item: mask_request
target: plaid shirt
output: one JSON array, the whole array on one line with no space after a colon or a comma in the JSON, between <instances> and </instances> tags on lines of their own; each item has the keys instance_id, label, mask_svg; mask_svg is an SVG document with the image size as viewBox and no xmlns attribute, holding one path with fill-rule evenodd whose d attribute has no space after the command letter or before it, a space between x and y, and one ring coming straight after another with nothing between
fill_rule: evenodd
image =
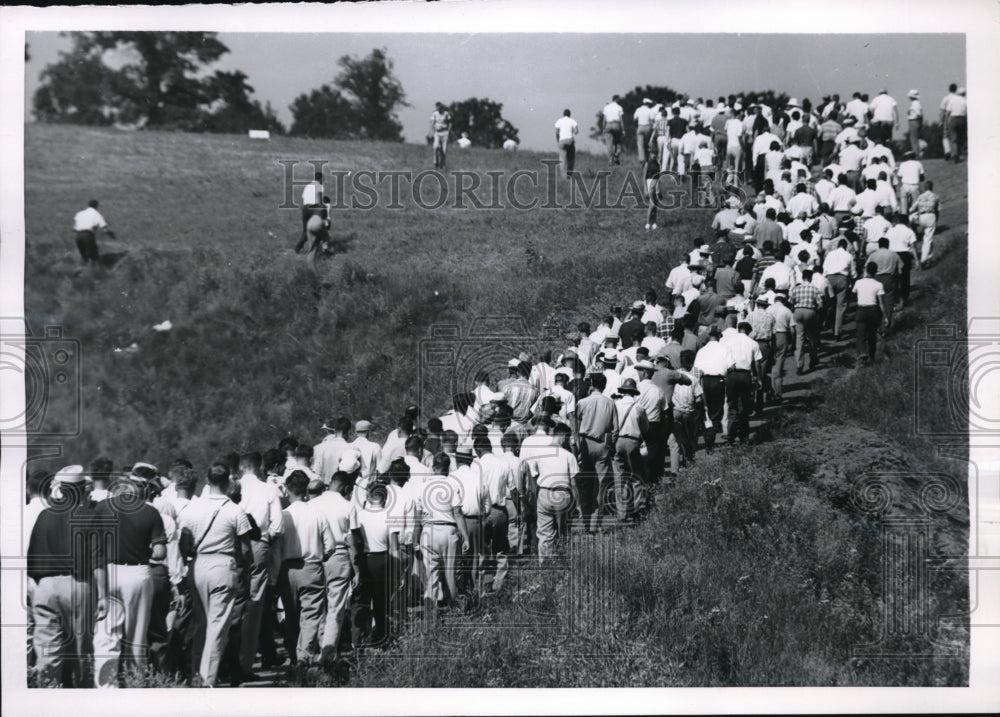
<instances>
[{"instance_id":1,"label":"plaid shirt","mask_svg":"<svg viewBox=\"0 0 1000 717\"><path fill-rule=\"evenodd\" d=\"M507 400L513 412L513 420L519 422L525 422L530 415L530 410L538 396L536 389L526 379L518 378L503 385L501 389Z\"/></svg>"},{"instance_id":2,"label":"plaid shirt","mask_svg":"<svg viewBox=\"0 0 1000 717\"><path fill-rule=\"evenodd\" d=\"M822 308L822 294L816 287L811 284L800 283L794 286L789 293L789 299L795 308L818 309Z\"/></svg>"},{"instance_id":3,"label":"plaid shirt","mask_svg":"<svg viewBox=\"0 0 1000 717\"><path fill-rule=\"evenodd\" d=\"M752 330L749 336L753 339L759 341L768 341L772 338L774 333L775 321L774 317L765 310L761 309L756 309L747 315L746 320L751 326Z\"/></svg>"},{"instance_id":4,"label":"plaid shirt","mask_svg":"<svg viewBox=\"0 0 1000 717\"><path fill-rule=\"evenodd\" d=\"M657 336L662 339L669 340L671 334L675 325L675 318L671 315L667 315L657 326Z\"/></svg>"},{"instance_id":5,"label":"plaid shirt","mask_svg":"<svg viewBox=\"0 0 1000 717\"><path fill-rule=\"evenodd\" d=\"M916 211L919 213L937 213L939 209L939 200L936 194L928 190L919 195L915 204Z\"/></svg>"}]
</instances>

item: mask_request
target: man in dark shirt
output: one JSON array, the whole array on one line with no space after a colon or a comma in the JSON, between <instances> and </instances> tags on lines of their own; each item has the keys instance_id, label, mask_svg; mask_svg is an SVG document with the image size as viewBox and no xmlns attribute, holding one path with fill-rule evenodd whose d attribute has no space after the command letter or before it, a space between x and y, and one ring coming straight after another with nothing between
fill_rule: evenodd
<instances>
[{"instance_id":1,"label":"man in dark shirt","mask_svg":"<svg viewBox=\"0 0 1000 717\"><path fill-rule=\"evenodd\" d=\"M94 509L95 523L112 533L102 545L95 574L97 583L99 618L95 635L95 678L98 686L109 686L116 682L120 673L121 656L140 671L144 671L147 663L147 635L152 605L154 584L149 562L151 558L160 561L166 558L166 541L163 523L159 511L147 502L147 486L124 480L115 492Z\"/></svg>"},{"instance_id":2,"label":"man in dark shirt","mask_svg":"<svg viewBox=\"0 0 1000 717\"><path fill-rule=\"evenodd\" d=\"M88 487L82 466L69 466L56 473L53 479L55 490L51 505L39 514L30 536L27 554L27 574L36 584L32 595L31 608L34 625L32 640L41 682L57 681L65 687L85 687L93 684L88 665L93 652L94 607L93 586L97 542Z\"/></svg>"},{"instance_id":3,"label":"man in dark shirt","mask_svg":"<svg viewBox=\"0 0 1000 717\"><path fill-rule=\"evenodd\" d=\"M629 349L633 343L638 343L635 339L638 334L639 342L645 334L644 325L641 319L645 309L645 304L641 301L636 301L631 308L629 319L623 323L619 330L619 334L621 341L621 349Z\"/></svg>"},{"instance_id":4,"label":"man in dark shirt","mask_svg":"<svg viewBox=\"0 0 1000 717\"><path fill-rule=\"evenodd\" d=\"M744 284L745 293L749 293L752 283L756 263L753 250L750 246L745 246L742 251L742 255L735 265L735 269L741 280Z\"/></svg>"},{"instance_id":5,"label":"man in dark shirt","mask_svg":"<svg viewBox=\"0 0 1000 717\"><path fill-rule=\"evenodd\" d=\"M668 129L669 154L670 158L667 170L678 171L679 167L678 158L682 151L682 138L687 131L688 121L680 116L680 107L672 107L672 117L667 121Z\"/></svg>"}]
</instances>

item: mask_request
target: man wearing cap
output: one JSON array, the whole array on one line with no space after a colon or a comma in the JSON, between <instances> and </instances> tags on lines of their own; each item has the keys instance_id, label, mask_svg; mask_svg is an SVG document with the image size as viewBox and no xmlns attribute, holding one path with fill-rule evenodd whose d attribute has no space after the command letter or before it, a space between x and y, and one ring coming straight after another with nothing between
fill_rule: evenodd
<instances>
[{"instance_id":1,"label":"man wearing cap","mask_svg":"<svg viewBox=\"0 0 1000 717\"><path fill-rule=\"evenodd\" d=\"M947 138L950 144L950 158L948 153L949 147L946 147L946 158L953 159L956 163L960 161L962 150L966 143L967 111L966 91L964 87L957 87L953 83L949 88L950 92L942 101L940 109L942 126L946 129Z\"/></svg>"},{"instance_id":2,"label":"man wearing cap","mask_svg":"<svg viewBox=\"0 0 1000 717\"><path fill-rule=\"evenodd\" d=\"M603 366L602 374L605 378L606 387L603 394L610 398L617 390L621 382L621 377L616 368L619 358L619 354L617 350L613 349L605 349L597 355Z\"/></svg>"},{"instance_id":3,"label":"man wearing cap","mask_svg":"<svg viewBox=\"0 0 1000 717\"><path fill-rule=\"evenodd\" d=\"M690 263L686 257L680 263L671 270L665 283L669 296L676 296L681 295L686 291L691 288L691 281L693 274L689 266Z\"/></svg>"},{"instance_id":4,"label":"man wearing cap","mask_svg":"<svg viewBox=\"0 0 1000 717\"><path fill-rule=\"evenodd\" d=\"M637 500L637 492L646 486L646 469L640 450L643 436L649 434L648 416L645 409L638 399L639 391L635 381L631 379L625 379L614 394L616 419L614 432L616 437L614 453L616 509L618 520L623 521L636 517L635 511L640 507Z\"/></svg>"},{"instance_id":5,"label":"man wearing cap","mask_svg":"<svg viewBox=\"0 0 1000 717\"><path fill-rule=\"evenodd\" d=\"M703 392L701 383L694 368L695 352L683 349L680 353L677 371L679 379L674 386L670 402L672 417L671 472L675 476L679 470L681 458L689 466L694 464L695 456L699 412L704 411Z\"/></svg>"},{"instance_id":6,"label":"man wearing cap","mask_svg":"<svg viewBox=\"0 0 1000 717\"><path fill-rule=\"evenodd\" d=\"M372 423L367 420L359 420L355 425L355 439L350 445L358 454L360 462L360 477L369 480L374 477L381 457L381 447L369 439L369 435L372 429Z\"/></svg>"},{"instance_id":7,"label":"man wearing cap","mask_svg":"<svg viewBox=\"0 0 1000 717\"><path fill-rule=\"evenodd\" d=\"M163 522L159 512L145 501L148 487L132 477L121 485L119 494L98 504L94 512L95 520L113 533L111 540L101 546L98 561L103 577L98 579L98 611L104 615L97 623L94 640L95 656L95 679L98 686L114 686L122 675L121 664L123 660L143 672L147 663L147 633L152 607L154 584L150 566L150 559L162 561L166 556L166 539Z\"/></svg>"},{"instance_id":8,"label":"man wearing cap","mask_svg":"<svg viewBox=\"0 0 1000 717\"><path fill-rule=\"evenodd\" d=\"M761 384L755 398L755 409L758 413L762 411L765 395L769 397L773 394L770 376L774 354L774 336L775 318L767 311L770 301L765 297L758 297L753 303L753 307L747 316L746 321L751 327L749 337L757 342L761 355L759 378Z\"/></svg>"},{"instance_id":9,"label":"man wearing cap","mask_svg":"<svg viewBox=\"0 0 1000 717\"><path fill-rule=\"evenodd\" d=\"M324 624L326 583L322 567L337 547L327 516L306 500L310 480L302 470L296 470L285 480L290 503L283 513L283 530L279 544L281 563L278 586L286 616L284 636L285 646L293 664L301 663L310 664L319 655L320 641Z\"/></svg>"},{"instance_id":10,"label":"man wearing cap","mask_svg":"<svg viewBox=\"0 0 1000 717\"><path fill-rule=\"evenodd\" d=\"M609 160L610 164L620 164L620 156L623 131L624 111L619 103L620 97L615 94L611 101L601 109L602 128L607 146Z\"/></svg>"},{"instance_id":11,"label":"man wearing cap","mask_svg":"<svg viewBox=\"0 0 1000 717\"><path fill-rule=\"evenodd\" d=\"M605 496L609 494L613 483L612 450L609 444L609 437L613 433L615 422L615 406L613 401L605 392L607 380L604 374L596 374L591 378L590 393L576 404L579 421L580 474L577 478L581 512L587 530L593 532L599 529Z\"/></svg>"},{"instance_id":12,"label":"man wearing cap","mask_svg":"<svg viewBox=\"0 0 1000 717\"><path fill-rule=\"evenodd\" d=\"M509 380L502 385L501 391L512 411L512 421L521 424L527 423L531 416L531 408L538 396L538 391L527 379L529 369L527 365L518 358L514 358L508 362Z\"/></svg>"},{"instance_id":13,"label":"man wearing cap","mask_svg":"<svg viewBox=\"0 0 1000 717\"><path fill-rule=\"evenodd\" d=\"M488 499L483 522L483 579L489 586L483 588L495 594L500 590L507 573L510 548L508 537L509 516L507 506L510 485L513 480L508 462L495 453L490 439L486 437L477 437L474 442L473 449L476 455L471 468L479 473ZM492 570L492 580L489 574Z\"/></svg>"},{"instance_id":14,"label":"man wearing cap","mask_svg":"<svg viewBox=\"0 0 1000 717\"><path fill-rule=\"evenodd\" d=\"M571 507L580 505L580 498L576 485L576 478L580 470L576 459L568 449L568 442L571 432L567 425L554 426L550 418L542 417L539 421L538 440L528 455L524 454L524 444L522 444L522 457L537 489L537 534L539 563L543 563L557 552L558 539L567 531L567 520ZM548 440L548 446L541 443L543 433Z\"/></svg>"},{"instance_id":15,"label":"man wearing cap","mask_svg":"<svg viewBox=\"0 0 1000 717\"><path fill-rule=\"evenodd\" d=\"M774 358L771 378L772 390L775 402L781 402L783 395L784 363L792 337L794 322L793 312L788 308L788 299L786 294L777 293L767 311L774 319Z\"/></svg>"},{"instance_id":16,"label":"man wearing cap","mask_svg":"<svg viewBox=\"0 0 1000 717\"><path fill-rule=\"evenodd\" d=\"M644 164L648 158L648 146L650 139L654 119L653 102L650 98L643 98L641 105L634 112L633 118L636 123L636 132L637 152L640 164Z\"/></svg>"},{"instance_id":17,"label":"man wearing cap","mask_svg":"<svg viewBox=\"0 0 1000 717\"><path fill-rule=\"evenodd\" d=\"M250 676L257 651L263 615L269 604L266 600L267 586L271 579L270 571L272 546L276 544L283 530L282 506L278 490L263 479L262 456L257 452L248 452L240 457L240 479L241 495L240 506L252 519L260 534L251 537L250 546L253 560L249 568L249 597L243 619L240 646L240 667L245 676Z\"/></svg>"},{"instance_id":18,"label":"man wearing cap","mask_svg":"<svg viewBox=\"0 0 1000 717\"><path fill-rule=\"evenodd\" d=\"M435 609L447 600L454 602L458 595L456 576L456 559L460 551L464 553L470 549L467 529L461 508L463 500L462 486L456 478L449 474L450 460L446 455L440 453L433 458L434 476L424 497L416 506L416 528L415 543L424 562L424 571L426 575L425 608Z\"/></svg>"},{"instance_id":19,"label":"man wearing cap","mask_svg":"<svg viewBox=\"0 0 1000 717\"><path fill-rule=\"evenodd\" d=\"M461 511L467 530L469 547L462 551L457 570L459 583L459 588L478 594L480 589L480 570L483 558L483 518L490 506L488 493L482 479L482 473L472 467L473 455L473 447L468 444L460 444L456 452L457 470L452 474L462 489Z\"/></svg>"},{"instance_id":20,"label":"man wearing cap","mask_svg":"<svg viewBox=\"0 0 1000 717\"><path fill-rule=\"evenodd\" d=\"M663 391L652 379L657 369L650 360L641 360L635 364L634 368L640 378L636 385L639 390L638 402L645 411L648 423L647 433L642 436L647 447L646 467L644 475L649 484L659 484L663 474L667 435L664 430L665 426L664 413L667 405Z\"/></svg>"},{"instance_id":21,"label":"man wearing cap","mask_svg":"<svg viewBox=\"0 0 1000 717\"><path fill-rule=\"evenodd\" d=\"M36 660L35 667L43 680L56 680L66 687L90 687L92 678L88 671L90 660L94 652L94 583L102 576L96 551L94 511L89 502L89 490L83 466L75 465L63 468L53 476L53 497L50 504L38 513L27 542L27 575L31 582L29 607L33 631L30 635ZM106 599L97 618L107 610ZM107 595L101 585L101 597Z\"/></svg>"},{"instance_id":22,"label":"man wearing cap","mask_svg":"<svg viewBox=\"0 0 1000 717\"><path fill-rule=\"evenodd\" d=\"M900 183L899 199L900 211L906 214L910 211L919 193L919 186L924 177L924 168L921 162L916 159L916 155L911 150L903 154L903 160L897 168L897 173Z\"/></svg>"},{"instance_id":23,"label":"man wearing cap","mask_svg":"<svg viewBox=\"0 0 1000 717\"><path fill-rule=\"evenodd\" d=\"M722 102L717 106L717 110L707 122L710 132L714 149L715 168L719 176L721 177L726 164L728 139L726 131L726 124L732 117L730 110Z\"/></svg>"},{"instance_id":24,"label":"man wearing cap","mask_svg":"<svg viewBox=\"0 0 1000 717\"><path fill-rule=\"evenodd\" d=\"M938 195L933 192L934 183L927 179L922 185L923 190L916 200L914 209L920 225L923 229L920 262L922 269L932 257L932 241L936 228L940 207L940 201Z\"/></svg>"},{"instance_id":25,"label":"man wearing cap","mask_svg":"<svg viewBox=\"0 0 1000 717\"><path fill-rule=\"evenodd\" d=\"M735 227L735 221L739 213L740 202L738 198L730 196L726 201L724 207L717 212L713 218L711 228L717 232L723 230L727 232L732 231Z\"/></svg>"},{"instance_id":26,"label":"man wearing cap","mask_svg":"<svg viewBox=\"0 0 1000 717\"><path fill-rule=\"evenodd\" d=\"M322 427L326 434L323 440L314 446L311 468L321 481L328 485L333 474L337 469L341 455L350 447L347 439L351 426L350 420L345 417L336 418L328 418L323 422Z\"/></svg>"},{"instance_id":27,"label":"man wearing cap","mask_svg":"<svg viewBox=\"0 0 1000 717\"><path fill-rule=\"evenodd\" d=\"M328 489L309 501L311 507L325 517L329 525L333 543L332 554L324 561L323 568L326 590L326 615L320 639L321 657L325 662L335 658L341 639L341 633L350 600L353 566L358 561L351 553L353 542L350 537L350 524L353 507L347 496L350 487L347 473L337 470L332 474Z\"/></svg>"}]
</instances>

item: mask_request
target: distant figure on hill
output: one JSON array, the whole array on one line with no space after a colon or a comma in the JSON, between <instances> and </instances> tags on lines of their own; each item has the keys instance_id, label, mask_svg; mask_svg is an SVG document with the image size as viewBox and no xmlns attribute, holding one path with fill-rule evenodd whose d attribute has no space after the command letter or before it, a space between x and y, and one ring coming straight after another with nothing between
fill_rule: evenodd
<instances>
[{"instance_id":1,"label":"distant figure on hill","mask_svg":"<svg viewBox=\"0 0 1000 717\"><path fill-rule=\"evenodd\" d=\"M518 143L515 139L511 138L506 138L503 143L503 149L507 151L516 151L518 147Z\"/></svg>"},{"instance_id":2,"label":"distant figure on hill","mask_svg":"<svg viewBox=\"0 0 1000 717\"><path fill-rule=\"evenodd\" d=\"M569 173L573 171L575 162L575 137L579 132L578 124L571 116L571 109L565 109L562 117L555 122L555 133L560 153L560 159L563 169L564 176L568 178Z\"/></svg>"},{"instance_id":3,"label":"distant figure on hill","mask_svg":"<svg viewBox=\"0 0 1000 717\"><path fill-rule=\"evenodd\" d=\"M314 174L314 181L310 183L303 189L302 200L302 231L295 248L296 253L300 252L306 243L308 234L308 224L311 217L323 211L322 200L324 196L323 187L323 173L318 171Z\"/></svg>"},{"instance_id":4,"label":"distant figure on hill","mask_svg":"<svg viewBox=\"0 0 1000 717\"><path fill-rule=\"evenodd\" d=\"M430 132L434 154L434 166L438 169L444 168L448 139L451 128L452 117L443 103L437 101L435 110L430 117Z\"/></svg>"},{"instance_id":5,"label":"distant figure on hill","mask_svg":"<svg viewBox=\"0 0 1000 717\"><path fill-rule=\"evenodd\" d=\"M462 149L468 149L472 144L471 140L468 137L468 132L462 132L460 137L457 141L458 146Z\"/></svg>"},{"instance_id":6,"label":"distant figure on hill","mask_svg":"<svg viewBox=\"0 0 1000 717\"><path fill-rule=\"evenodd\" d=\"M620 156L622 145L624 111L619 103L620 97L615 94L610 102L602 108L601 115L610 164L620 164Z\"/></svg>"},{"instance_id":7,"label":"distant figure on hill","mask_svg":"<svg viewBox=\"0 0 1000 717\"><path fill-rule=\"evenodd\" d=\"M87 207L74 215L74 228L76 244L85 265L91 262L97 264L99 260L99 253L96 239L97 231L103 229L105 234L113 239L115 238L113 231L109 228L104 218L98 210L98 200L91 199Z\"/></svg>"}]
</instances>

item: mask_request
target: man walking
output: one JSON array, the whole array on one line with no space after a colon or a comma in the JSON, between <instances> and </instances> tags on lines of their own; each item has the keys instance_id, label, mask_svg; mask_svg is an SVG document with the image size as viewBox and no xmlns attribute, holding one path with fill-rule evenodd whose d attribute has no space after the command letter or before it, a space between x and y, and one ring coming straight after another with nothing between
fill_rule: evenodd
<instances>
[{"instance_id":1,"label":"man walking","mask_svg":"<svg viewBox=\"0 0 1000 717\"><path fill-rule=\"evenodd\" d=\"M823 272L834 294L835 299L834 340L839 341L841 336L845 311L847 304L848 293L855 275L854 257L847 249L848 243L847 239L839 239L836 248L827 253L823 263Z\"/></svg>"},{"instance_id":2,"label":"man walking","mask_svg":"<svg viewBox=\"0 0 1000 717\"><path fill-rule=\"evenodd\" d=\"M571 116L571 112L569 108L563 110L563 116L555 122L555 134L560 154L560 161L563 168L563 177L568 178L570 173L574 171L575 159L575 138L579 130L577 122Z\"/></svg>"},{"instance_id":3,"label":"man walking","mask_svg":"<svg viewBox=\"0 0 1000 717\"><path fill-rule=\"evenodd\" d=\"M729 411L728 442L731 446L738 439L743 445L749 441L749 418L752 407L752 397L754 380L759 380L764 359L757 342L750 338L751 326L748 322L740 322L737 327L738 333L726 339L725 348L728 366L726 374L726 390Z\"/></svg>"},{"instance_id":4,"label":"man walking","mask_svg":"<svg viewBox=\"0 0 1000 717\"><path fill-rule=\"evenodd\" d=\"M327 665L336 658L351 595L351 586L353 575L353 566L357 561L356 556L352 556L353 542L350 538L350 528L352 504L347 497L350 487L347 474L342 471L335 471L331 477L329 489L310 501L311 507L325 517L329 526L333 543L332 553L324 563L323 568L326 587L326 615L320 640L321 658Z\"/></svg>"},{"instance_id":5,"label":"man walking","mask_svg":"<svg viewBox=\"0 0 1000 717\"><path fill-rule=\"evenodd\" d=\"M936 229L940 208L940 199L933 191L933 182L929 180L923 183L923 191L916 199L915 210L919 223L923 230L920 262L921 268L925 268L932 256L932 241Z\"/></svg>"},{"instance_id":6,"label":"man walking","mask_svg":"<svg viewBox=\"0 0 1000 717\"><path fill-rule=\"evenodd\" d=\"M616 511L619 521L624 522L630 519L637 519L636 510L643 506L635 505L638 489L645 486L645 467L640 451L643 435L647 435L649 431L648 418L645 410L638 400L639 391L634 380L630 378L624 380L617 389L615 402L616 418L615 433L617 437L614 454Z\"/></svg>"},{"instance_id":7,"label":"man walking","mask_svg":"<svg viewBox=\"0 0 1000 717\"><path fill-rule=\"evenodd\" d=\"M90 199L88 207L76 213L73 220L76 244L85 265L92 262L96 265L99 261L99 253L96 238L99 231L103 229L104 233L111 238L115 238L113 231L109 228L104 218L98 210L99 202L95 199Z\"/></svg>"},{"instance_id":8,"label":"man walking","mask_svg":"<svg viewBox=\"0 0 1000 717\"><path fill-rule=\"evenodd\" d=\"M532 453L531 457L526 459L538 489L537 506L537 533L539 563L557 554L559 541L567 532L567 520L572 505L579 505L579 497L576 487L575 479L579 471L577 460L568 449L568 441L572 431L564 423L553 428L552 445Z\"/></svg>"},{"instance_id":9,"label":"man walking","mask_svg":"<svg viewBox=\"0 0 1000 717\"><path fill-rule=\"evenodd\" d=\"M443 103L437 101L435 110L430 117L430 132L434 155L434 168L439 169L444 169L448 141L452 120L451 114L447 110Z\"/></svg>"},{"instance_id":10,"label":"man walking","mask_svg":"<svg viewBox=\"0 0 1000 717\"><path fill-rule=\"evenodd\" d=\"M644 98L641 105L636 109L633 118L636 123L636 134L637 152L640 165L645 164L649 156L648 149L654 118L654 113L652 109L653 101L649 98Z\"/></svg>"},{"instance_id":11,"label":"man walking","mask_svg":"<svg viewBox=\"0 0 1000 717\"><path fill-rule=\"evenodd\" d=\"M608 379L602 374L594 374L591 379L589 395L577 402L577 413L579 420L579 434L580 472L577 478L578 490L581 502L580 507L586 529L591 533L599 530L604 506L613 489L612 450L609 439L614 430L616 414L614 401L604 394Z\"/></svg>"},{"instance_id":12,"label":"man walking","mask_svg":"<svg viewBox=\"0 0 1000 717\"><path fill-rule=\"evenodd\" d=\"M923 112L922 105L919 99L919 93L917 89L913 89L908 92L908 97L910 101L907 111L908 130L907 133L910 149L914 157L918 159L922 157L922 153L920 147L920 133L923 123Z\"/></svg>"},{"instance_id":13,"label":"man walking","mask_svg":"<svg viewBox=\"0 0 1000 717\"><path fill-rule=\"evenodd\" d=\"M821 324L819 311L822 307L822 295L812 282L813 269L806 268L801 271L801 281L790 290L789 299L794 309L793 317L795 324L796 345L795 349L796 371L797 375L806 373L804 355L805 341L809 342L810 370L816 369L819 364L818 356Z\"/></svg>"},{"instance_id":14,"label":"man walking","mask_svg":"<svg viewBox=\"0 0 1000 717\"><path fill-rule=\"evenodd\" d=\"M878 268L875 262L871 261L866 264L865 277L854 284L853 293L857 294L858 308L856 319L857 349L858 361L860 365L867 365L875 361L878 334L880 326L886 326L888 321L882 318L886 315L886 301L883 283L877 280L876 274Z\"/></svg>"},{"instance_id":15,"label":"man walking","mask_svg":"<svg viewBox=\"0 0 1000 717\"><path fill-rule=\"evenodd\" d=\"M610 164L620 164L620 157L622 146L624 111L619 103L620 99L619 95L614 95L610 103L604 106L601 112L604 133L607 146L609 160Z\"/></svg>"}]
</instances>

